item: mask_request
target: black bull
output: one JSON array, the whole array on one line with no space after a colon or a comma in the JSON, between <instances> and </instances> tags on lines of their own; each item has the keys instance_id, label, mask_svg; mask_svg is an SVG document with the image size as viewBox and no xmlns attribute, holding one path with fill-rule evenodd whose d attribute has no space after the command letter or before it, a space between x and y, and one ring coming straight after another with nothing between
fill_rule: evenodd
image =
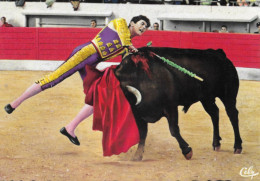
<instances>
[{"instance_id":1,"label":"black bull","mask_svg":"<svg viewBox=\"0 0 260 181\"><path fill-rule=\"evenodd\" d=\"M145 141L147 134L147 124L157 122L163 115L167 118L171 135L176 138L184 156L189 160L192 156L192 150L187 143L182 137L179 130L178 121L178 105L184 106L183 111L187 112L190 106L194 103L200 101L212 120L214 129L213 134L213 150L220 150L220 142L221 138L219 134L219 110L214 100L217 96L223 103L234 130L235 138L234 149L234 153L241 153L242 149L242 142L239 131L238 118L238 111L236 108L236 101L239 85L238 75L234 66L222 50L214 50L210 49L206 50L182 49L170 48L144 47L139 49L138 53L127 56L115 70L115 74L120 82L122 89L132 108L140 134L140 141L133 160L142 160L144 149ZM196 74L205 80L202 82L189 76L165 63L152 53L160 55Z\"/></svg>"}]
</instances>

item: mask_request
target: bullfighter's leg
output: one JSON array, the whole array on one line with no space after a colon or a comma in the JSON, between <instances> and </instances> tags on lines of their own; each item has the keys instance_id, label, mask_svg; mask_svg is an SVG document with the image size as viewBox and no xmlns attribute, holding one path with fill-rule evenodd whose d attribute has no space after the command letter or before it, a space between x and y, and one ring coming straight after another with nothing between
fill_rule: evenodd
<instances>
[{"instance_id":1,"label":"bullfighter's leg","mask_svg":"<svg viewBox=\"0 0 260 181\"><path fill-rule=\"evenodd\" d=\"M66 126L62 128L61 128L60 132L68 138L72 143L76 145L80 145L80 143L77 137L74 133L75 130L78 125L79 124L84 120L89 117L89 116L93 114L93 106L86 104L84 106L74 119Z\"/></svg>"},{"instance_id":2,"label":"bullfighter's leg","mask_svg":"<svg viewBox=\"0 0 260 181\"><path fill-rule=\"evenodd\" d=\"M143 157L144 150L145 144L146 139L148 130L148 123L144 121L141 119L137 120L136 121L138 128L140 137L140 141L138 145L137 151L135 153L134 158L133 156L133 161L141 161Z\"/></svg>"},{"instance_id":3,"label":"bullfighter's leg","mask_svg":"<svg viewBox=\"0 0 260 181\"><path fill-rule=\"evenodd\" d=\"M226 110L227 114L230 119L231 123L232 124L235 136L234 151L235 154L240 154L242 151L242 140L240 136L239 127L238 111L236 107L236 99L232 99L231 97L224 100L222 100Z\"/></svg>"},{"instance_id":4,"label":"bullfighter's leg","mask_svg":"<svg viewBox=\"0 0 260 181\"><path fill-rule=\"evenodd\" d=\"M180 133L179 127L178 124L178 110L176 105L169 110L167 111L166 116L168 120L169 128L172 136L175 137L178 142L183 154L187 160L191 159L192 155L192 149L182 137Z\"/></svg>"},{"instance_id":5,"label":"bullfighter's leg","mask_svg":"<svg viewBox=\"0 0 260 181\"><path fill-rule=\"evenodd\" d=\"M212 120L213 126L213 141L212 145L214 150L219 151L220 149L221 144L220 143L221 138L219 134L219 110L216 104L215 103L215 99L213 99L212 98L210 102L208 98L207 101L202 101L201 101L203 106L205 110L210 116Z\"/></svg>"},{"instance_id":6,"label":"bullfighter's leg","mask_svg":"<svg viewBox=\"0 0 260 181\"><path fill-rule=\"evenodd\" d=\"M47 75L46 75L28 88L21 96L14 100L11 104L7 104L5 107L5 111L10 114L23 102L29 98L33 96L38 94L48 88L54 87L57 84L61 82L68 77L75 73L76 71L84 69L84 68L86 64L91 65L95 65L99 59L98 52L97 54L95 47L90 43L92 42L89 42L76 48L73 52L68 60L61 65L53 72ZM86 76L81 72L81 78L82 76Z\"/></svg>"},{"instance_id":7,"label":"bullfighter's leg","mask_svg":"<svg viewBox=\"0 0 260 181\"><path fill-rule=\"evenodd\" d=\"M21 96L16 99L11 103L6 105L5 107L5 111L9 114L11 114L22 102L39 93L42 91L41 86L38 84L35 83L33 84L28 88L27 89Z\"/></svg>"}]
</instances>

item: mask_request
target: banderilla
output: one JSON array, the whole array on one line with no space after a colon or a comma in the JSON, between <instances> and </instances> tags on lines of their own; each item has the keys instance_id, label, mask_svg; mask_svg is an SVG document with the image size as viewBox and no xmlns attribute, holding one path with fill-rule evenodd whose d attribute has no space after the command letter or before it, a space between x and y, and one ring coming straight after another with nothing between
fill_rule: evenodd
<instances>
[{"instance_id":1,"label":"banderilla","mask_svg":"<svg viewBox=\"0 0 260 181\"><path fill-rule=\"evenodd\" d=\"M157 54L153 52L150 52L154 55L160 59L164 62L180 71L190 76L191 77L195 78L200 81L204 81L203 80L202 78L198 76L194 73L184 68L177 64L172 61L171 61L164 57L162 57ZM147 47L149 47L153 44L152 43L151 41L147 43Z\"/></svg>"}]
</instances>

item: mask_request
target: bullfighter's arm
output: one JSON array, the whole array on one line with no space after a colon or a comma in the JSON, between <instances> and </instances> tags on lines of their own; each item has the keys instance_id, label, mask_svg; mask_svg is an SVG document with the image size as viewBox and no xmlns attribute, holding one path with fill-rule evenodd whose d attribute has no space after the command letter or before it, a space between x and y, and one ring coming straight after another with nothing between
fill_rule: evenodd
<instances>
[{"instance_id":1,"label":"bullfighter's arm","mask_svg":"<svg viewBox=\"0 0 260 181\"><path fill-rule=\"evenodd\" d=\"M130 32L125 19L121 18L117 18L119 19L116 19L112 21L113 25L119 36L122 43L122 46L131 46L132 44L130 36L131 36Z\"/></svg>"}]
</instances>

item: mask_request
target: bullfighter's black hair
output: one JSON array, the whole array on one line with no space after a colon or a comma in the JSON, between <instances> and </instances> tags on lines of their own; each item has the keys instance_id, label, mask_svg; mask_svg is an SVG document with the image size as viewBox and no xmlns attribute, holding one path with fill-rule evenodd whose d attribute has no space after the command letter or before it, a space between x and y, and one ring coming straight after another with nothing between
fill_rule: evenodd
<instances>
[{"instance_id":1,"label":"bullfighter's black hair","mask_svg":"<svg viewBox=\"0 0 260 181\"><path fill-rule=\"evenodd\" d=\"M140 15L138 16L136 16L132 18L130 22L132 22L136 23L141 20L144 20L147 24L147 28L150 27L150 21L146 16ZM130 28L130 23L129 26Z\"/></svg>"}]
</instances>

